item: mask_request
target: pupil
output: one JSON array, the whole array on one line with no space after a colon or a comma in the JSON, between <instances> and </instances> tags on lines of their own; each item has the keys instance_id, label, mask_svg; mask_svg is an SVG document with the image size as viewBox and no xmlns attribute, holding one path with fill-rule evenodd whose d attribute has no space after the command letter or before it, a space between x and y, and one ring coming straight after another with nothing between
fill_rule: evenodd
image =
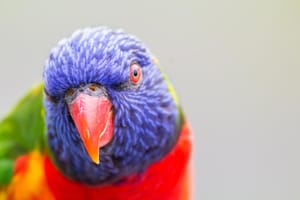
<instances>
[{"instance_id":1,"label":"pupil","mask_svg":"<svg viewBox=\"0 0 300 200\"><path fill-rule=\"evenodd\" d=\"M133 71L133 75L136 77L138 75L138 71L136 69Z\"/></svg>"}]
</instances>

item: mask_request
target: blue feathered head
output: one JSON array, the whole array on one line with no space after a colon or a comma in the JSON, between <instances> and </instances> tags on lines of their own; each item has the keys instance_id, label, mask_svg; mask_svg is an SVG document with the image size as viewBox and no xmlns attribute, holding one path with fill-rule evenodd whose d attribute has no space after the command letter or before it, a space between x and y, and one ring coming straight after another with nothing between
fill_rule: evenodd
<instances>
[{"instance_id":1,"label":"blue feathered head","mask_svg":"<svg viewBox=\"0 0 300 200\"><path fill-rule=\"evenodd\" d=\"M106 28L88 28L74 32L69 38L61 40L52 50L44 68L45 100L47 131L47 136L50 149L54 161L63 174L77 181L92 184L99 184L116 182L129 175L142 172L152 163L161 159L172 149L178 137L179 111L161 71L148 49L135 37L120 30L113 30Z\"/></svg>"}]
</instances>

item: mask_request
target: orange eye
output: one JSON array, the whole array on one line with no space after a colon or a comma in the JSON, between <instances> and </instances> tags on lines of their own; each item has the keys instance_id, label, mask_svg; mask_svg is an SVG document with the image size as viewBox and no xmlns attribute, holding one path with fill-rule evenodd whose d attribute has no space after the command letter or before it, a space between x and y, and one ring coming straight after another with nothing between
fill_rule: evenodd
<instances>
[{"instance_id":1,"label":"orange eye","mask_svg":"<svg viewBox=\"0 0 300 200\"><path fill-rule=\"evenodd\" d=\"M67 90L66 95L68 96L72 96L75 92L76 91L72 88L71 88Z\"/></svg>"},{"instance_id":2,"label":"orange eye","mask_svg":"<svg viewBox=\"0 0 300 200\"><path fill-rule=\"evenodd\" d=\"M130 67L130 80L132 83L137 84L140 80L142 75L142 71L140 66L136 63L133 63Z\"/></svg>"}]
</instances>

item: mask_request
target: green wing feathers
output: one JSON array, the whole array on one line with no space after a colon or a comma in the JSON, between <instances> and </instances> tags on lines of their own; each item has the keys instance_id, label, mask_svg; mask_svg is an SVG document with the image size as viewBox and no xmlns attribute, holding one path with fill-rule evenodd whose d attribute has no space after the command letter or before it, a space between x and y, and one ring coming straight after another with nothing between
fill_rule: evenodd
<instances>
[{"instance_id":1,"label":"green wing feathers","mask_svg":"<svg viewBox=\"0 0 300 200\"><path fill-rule=\"evenodd\" d=\"M16 157L20 155L25 154L38 148L41 152L45 150L45 125L44 121L43 96L43 85L39 84L33 88L19 101L15 107L0 123L0 187L8 183L12 175L13 168L13 164Z\"/></svg>"}]
</instances>

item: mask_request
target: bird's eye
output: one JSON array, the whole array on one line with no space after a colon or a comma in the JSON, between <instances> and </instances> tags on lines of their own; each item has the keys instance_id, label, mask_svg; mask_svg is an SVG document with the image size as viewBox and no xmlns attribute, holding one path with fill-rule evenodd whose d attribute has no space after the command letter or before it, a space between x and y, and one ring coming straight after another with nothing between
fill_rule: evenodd
<instances>
[{"instance_id":1,"label":"bird's eye","mask_svg":"<svg viewBox=\"0 0 300 200\"><path fill-rule=\"evenodd\" d=\"M137 63L133 63L130 67L130 81L135 84L139 83L140 80L142 76L142 72L141 68Z\"/></svg>"},{"instance_id":2,"label":"bird's eye","mask_svg":"<svg viewBox=\"0 0 300 200\"><path fill-rule=\"evenodd\" d=\"M67 90L66 95L67 96L72 96L75 92L74 88L71 88Z\"/></svg>"},{"instance_id":3,"label":"bird's eye","mask_svg":"<svg viewBox=\"0 0 300 200\"><path fill-rule=\"evenodd\" d=\"M55 103L57 102L57 98L55 98L55 97L50 95L46 89L44 89L44 93L47 99L52 102Z\"/></svg>"}]
</instances>

